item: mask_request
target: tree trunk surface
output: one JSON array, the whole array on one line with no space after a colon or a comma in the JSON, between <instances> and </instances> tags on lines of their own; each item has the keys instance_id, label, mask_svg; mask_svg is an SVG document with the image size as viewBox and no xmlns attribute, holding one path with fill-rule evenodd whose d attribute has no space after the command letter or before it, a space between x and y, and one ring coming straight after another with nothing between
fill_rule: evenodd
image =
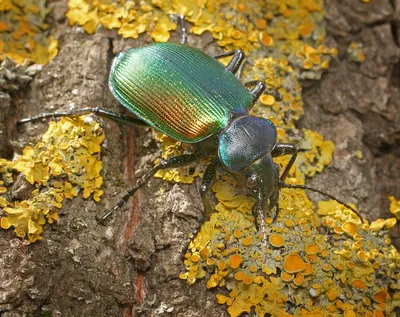
<instances>
[{"instance_id":1,"label":"tree trunk surface","mask_svg":"<svg viewBox=\"0 0 400 317\"><path fill-rule=\"evenodd\" d=\"M104 119L101 123L106 135L101 154L103 164L104 194L100 203L78 197L65 203L58 223L48 227L41 242L28 245L16 238L12 230L0 230L0 252L2 297L0 301L1 317L34 316L64 316L204 316L227 316L226 307L217 304L214 290L207 290L203 280L190 285L179 279L179 274L184 271L182 256L188 242L188 236L199 223L203 208L198 192L199 184L188 185L168 183L155 177L114 217L103 226L97 224L95 216L110 208L126 189L134 185L136 176L151 168L160 151L150 129L139 129L120 126ZM297 126L317 131L337 145L333 162L321 173L312 178L310 184L343 198L351 197L363 214L370 220L389 217L389 195L399 195L400 147L400 1L373 1L365 12L359 11L362 1L326 1L327 43L339 49L339 54L321 80L303 83L304 115ZM144 44L144 38L123 40L113 31L102 29L92 36L77 27L70 27L66 18L67 1L57 1L50 4L52 9L50 15L53 36L59 41L59 54L37 74L26 89L15 94L12 100L2 103L0 118L12 136L13 148L5 140L1 140L2 155L12 156L13 151L20 152L23 145L37 142L47 129L47 124L42 122L28 125L17 131L14 124L20 118L57 110L98 106L120 112L123 108L114 99L108 89L108 75L113 56L119 51ZM359 65L350 62L341 54L355 40L363 43L366 60ZM189 36L190 44L203 48L211 55L221 51L210 36ZM392 233L394 243L399 246L400 238L397 227ZM364 157L358 161L350 159L358 149Z\"/></svg>"}]
</instances>

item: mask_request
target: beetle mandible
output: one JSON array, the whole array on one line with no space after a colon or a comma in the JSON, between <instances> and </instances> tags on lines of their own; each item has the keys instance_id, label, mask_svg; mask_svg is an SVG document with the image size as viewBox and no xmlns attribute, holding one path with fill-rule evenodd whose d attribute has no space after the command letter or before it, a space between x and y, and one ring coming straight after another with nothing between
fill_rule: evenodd
<instances>
[{"instance_id":1,"label":"beetle mandible","mask_svg":"<svg viewBox=\"0 0 400 317\"><path fill-rule=\"evenodd\" d=\"M239 80L245 56L242 50L238 50L211 57L196 48L183 44L168 42L132 48L118 54L113 61L109 78L109 86L112 93L119 102L136 116L136 118L100 108L88 108L67 112L51 113L21 120L19 124L50 117L73 116L92 113L124 123L150 126L176 140L196 145L195 153L182 155L163 160L140 179L134 187L128 191L114 207L98 220L102 222L121 206L159 170L184 166L195 162L204 157L212 157L212 161L206 169L200 190L201 197L206 206L206 195L214 183L217 167L221 167L234 174L244 175L251 190L255 193L257 200L253 208L255 218L260 217L259 223L265 243L264 210L269 210L278 205L279 191L282 187L307 189L315 191L337 201L353 211L362 219L355 209L329 194L309 186L285 184L285 180L297 156L297 147L293 144L277 142L277 129L270 120L250 115L249 112L267 86L261 81L253 81L243 84ZM281 174L273 158L281 155L291 155L289 162ZM217 60L225 57L232 57L226 66ZM183 42L185 42L185 32L182 26Z\"/></svg>"}]
</instances>

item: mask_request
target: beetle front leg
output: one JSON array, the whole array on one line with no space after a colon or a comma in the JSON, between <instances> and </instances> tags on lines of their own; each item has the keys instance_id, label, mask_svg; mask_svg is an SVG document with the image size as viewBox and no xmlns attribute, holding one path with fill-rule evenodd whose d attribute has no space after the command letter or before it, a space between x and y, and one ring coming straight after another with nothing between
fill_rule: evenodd
<instances>
[{"instance_id":1,"label":"beetle front leg","mask_svg":"<svg viewBox=\"0 0 400 317\"><path fill-rule=\"evenodd\" d=\"M34 122L39 121L44 119L66 117L71 117L89 114L94 114L100 117L110 119L114 121L119 122L124 124L144 126L148 126L149 125L140 119L132 117L116 112L104 109L99 107L91 108L86 108L75 110L62 112L46 113L36 116L28 118L24 118L17 122L17 125L21 125L30 122Z\"/></svg>"},{"instance_id":2,"label":"beetle front leg","mask_svg":"<svg viewBox=\"0 0 400 317\"><path fill-rule=\"evenodd\" d=\"M265 223L265 219L263 210L263 206L264 198L263 191L261 187L258 187L257 192L257 200L254 206L253 207L253 215L255 219L255 221L256 229L261 231L263 238L262 237L264 247L266 248L267 246L267 241ZM259 216L259 222L256 221Z\"/></svg>"},{"instance_id":3,"label":"beetle front leg","mask_svg":"<svg viewBox=\"0 0 400 317\"><path fill-rule=\"evenodd\" d=\"M296 159L298 150L297 149L296 145L292 144L284 143L277 143L275 147L272 151L272 156L275 157L281 156L289 154L292 155L282 174L280 178L281 181L284 182L290 170Z\"/></svg>"},{"instance_id":4,"label":"beetle front leg","mask_svg":"<svg viewBox=\"0 0 400 317\"><path fill-rule=\"evenodd\" d=\"M188 154L172 157L166 160L162 160L157 166L152 169L139 180L137 182L135 186L129 190L127 192L117 203L111 210L98 219L99 222L102 223L112 214L126 203L129 199L131 197L135 194L137 190L146 185L152 176L153 176L160 170L185 166L197 161L202 157L197 152L192 154Z\"/></svg>"},{"instance_id":5,"label":"beetle front leg","mask_svg":"<svg viewBox=\"0 0 400 317\"><path fill-rule=\"evenodd\" d=\"M279 190L275 190L277 191L272 195L271 194L269 205L272 208L276 207L276 211L274 217L273 216L273 221L274 223L279 215Z\"/></svg>"},{"instance_id":6,"label":"beetle front leg","mask_svg":"<svg viewBox=\"0 0 400 317\"><path fill-rule=\"evenodd\" d=\"M226 57L233 56L226 67L224 67L235 75L245 58L245 56L244 52L240 49L237 50L228 52L214 56L213 58L218 59L224 58Z\"/></svg>"}]
</instances>

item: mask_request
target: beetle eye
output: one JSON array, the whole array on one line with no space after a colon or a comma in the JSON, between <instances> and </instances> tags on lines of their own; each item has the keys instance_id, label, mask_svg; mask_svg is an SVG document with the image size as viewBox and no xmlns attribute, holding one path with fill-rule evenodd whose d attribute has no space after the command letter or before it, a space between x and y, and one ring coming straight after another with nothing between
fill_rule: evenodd
<instances>
[{"instance_id":1,"label":"beetle eye","mask_svg":"<svg viewBox=\"0 0 400 317\"><path fill-rule=\"evenodd\" d=\"M251 176L247 178L246 183L247 187L251 189L255 189L256 188L258 184L257 183L256 177L255 175L251 175Z\"/></svg>"}]
</instances>

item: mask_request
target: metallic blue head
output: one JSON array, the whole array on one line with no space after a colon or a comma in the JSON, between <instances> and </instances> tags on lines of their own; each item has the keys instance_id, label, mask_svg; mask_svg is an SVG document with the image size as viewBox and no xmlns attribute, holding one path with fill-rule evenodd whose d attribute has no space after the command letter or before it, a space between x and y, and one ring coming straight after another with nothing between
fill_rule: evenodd
<instances>
[{"instance_id":1,"label":"metallic blue head","mask_svg":"<svg viewBox=\"0 0 400 317\"><path fill-rule=\"evenodd\" d=\"M248 115L235 118L219 136L219 143L218 154L221 161L225 168L235 173L243 174L254 162L267 155L273 150L276 144L277 134L275 125L269 120L253 116Z\"/></svg>"},{"instance_id":2,"label":"metallic blue head","mask_svg":"<svg viewBox=\"0 0 400 317\"><path fill-rule=\"evenodd\" d=\"M277 138L277 133L275 125L269 120L249 115L245 115L233 119L224 131L220 133L219 138L218 155L223 167L232 172L238 174L243 174L250 180L251 186L255 186L262 189L265 202L271 201L277 199L279 187L279 169L272 159L271 153L275 147Z\"/></svg>"}]
</instances>

